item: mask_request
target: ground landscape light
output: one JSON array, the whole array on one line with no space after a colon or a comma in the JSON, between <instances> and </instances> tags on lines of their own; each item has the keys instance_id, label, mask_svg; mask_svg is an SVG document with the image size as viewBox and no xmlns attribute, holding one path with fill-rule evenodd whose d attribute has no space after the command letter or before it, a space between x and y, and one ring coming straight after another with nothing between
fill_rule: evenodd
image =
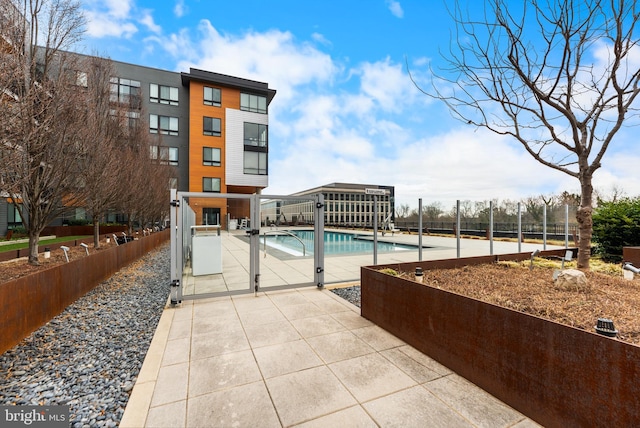
<instances>
[{"instance_id":1,"label":"ground landscape light","mask_svg":"<svg viewBox=\"0 0 640 428\"><path fill-rule=\"evenodd\" d=\"M539 251L541 250L537 249L531 254L530 265L530 270L534 269L533 268L533 261L536 256L541 252Z\"/></svg>"},{"instance_id":2,"label":"ground landscape light","mask_svg":"<svg viewBox=\"0 0 640 428\"><path fill-rule=\"evenodd\" d=\"M83 243L81 243L80 246L81 246L85 249L86 253L86 255L89 255L88 246L87 244Z\"/></svg>"},{"instance_id":3,"label":"ground landscape light","mask_svg":"<svg viewBox=\"0 0 640 428\"><path fill-rule=\"evenodd\" d=\"M64 251L65 257L67 262L69 262L68 254L69 248L70 247L63 246L59 247Z\"/></svg>"}]
</instances>

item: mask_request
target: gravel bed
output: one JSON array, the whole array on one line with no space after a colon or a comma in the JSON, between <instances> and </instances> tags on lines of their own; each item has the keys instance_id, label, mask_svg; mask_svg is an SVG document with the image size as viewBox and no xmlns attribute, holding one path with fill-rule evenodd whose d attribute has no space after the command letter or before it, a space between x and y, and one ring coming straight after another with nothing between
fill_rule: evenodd
<instances>
[{"instance_id":1,"label":"gravel bed","mask_svg":"<svg viewBox=\"0 0 640 428\"><path fill-rule=\"evenodd\" d=\"M70 427L118 427L170 291L170 246L165 245L117 273L72 304L63 312L12 349L0 356L0 405L70 405Z\"/></svg>"},{"instance_id":2,"label":"gravel bed","mask_svg":"<svg viewBox=\"0 0 640 428\"><path fill-rule=\"evenodd\" d=\"M361 304L361 290L360 286L351 286L349 287L341 288L337 288L330 290L337 295L360 308Z\"/></svg>"}]
</instances>

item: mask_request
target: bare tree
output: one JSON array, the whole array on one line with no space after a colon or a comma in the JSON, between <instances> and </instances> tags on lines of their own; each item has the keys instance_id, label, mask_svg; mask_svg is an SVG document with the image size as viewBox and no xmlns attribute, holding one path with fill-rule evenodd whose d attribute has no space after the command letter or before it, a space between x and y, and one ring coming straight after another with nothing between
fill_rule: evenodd
<instances>
[{"instance_id":1,"label":"bare tree","mask_svg":"<svg viewBox=\"0 0 640 428\"><path fill-rule=\"evenodd\" d=\"M26 0L19 2L0 0L0 7L13 13L3 14L1 32L11 36L2 39L6 45L0 51L0 88L3 98L0 120L2 127L0 158L2 186L19 210L29 236L29 263L38 264L38 239L43 228L64 211L66 205L74 205L74 199L82 197L77 179L77 143L81 137L80 112L82 108L76 64L73 56L65 52L81 37L84 23L79 2L67 0Z\"/></svg>"},{"instance_id":2,"label":"bare tree","mask_svg":"<svg viewBox=\"0 0 640 428\"><path fill-rule=\"evenodd\" d=\"M87 83L83 115L86 133L79 143L81 150L81 155L77 158L81 165L81 182L85 191L85 197L81 203L92 220L94 231L94 248L100 248L99 231L100 220L115 204L119 174L119 162L118 146L123 128L127 126L126 119L127 111L117 104L111 102L110 80L115 74L110 61L97 56L85 57L82 63Z\"/></svg>"},{"instance_id":3,"label":"bare tree","mask_svg":"<svg viewBox=\"0 0 640 428\"><path fill-rule=\"evenodd\" d=\"M423 213L428 221L437 221L440 216L443 212L442 205L438 202L433 202L423 207Z\"/></svg>"},{"instance_id":4,"label":"bare tree","mask_svg":"<svg viewBox=\"0 0 640 428\"><path fill-rule=\"evenodd\" d=\"M401 204L396 207L396 216L399 218L406 218L410 212L410 208L408 204Z\"/></svg>"},{"instance_id":5,"label":"bare tree","mask_svg":"<svg viewBox=\"0 0 640 428\"><path fill-rule=\"evenodd\" d=\"M435 74L432 88L424 93L444 101L455 117L473 126L485 128L495 133L515 138L531 156L544 165L579 179L581 196L576 216L579 227L578 267L588 269L592 234L593 176L623 123L639 119L635 103L639 90L640 69L637 60L637 43L636 24L640 16L636 0L525 0L522 4L501 0L486 0L484 15L477 20L462 9L457 0L451 13L455 21L457 32L445 57L449 65Z\"/></svg>"}]
</instances>

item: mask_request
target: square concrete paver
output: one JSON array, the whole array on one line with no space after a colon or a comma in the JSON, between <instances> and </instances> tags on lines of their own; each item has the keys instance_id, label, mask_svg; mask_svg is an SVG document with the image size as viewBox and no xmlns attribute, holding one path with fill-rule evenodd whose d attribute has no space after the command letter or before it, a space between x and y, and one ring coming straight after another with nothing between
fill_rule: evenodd
<instances>
[{"instance_id":1,"label":"square concrete paver","mask_svg":"<svg viewBox=\"0 0 640 428\"><path fill-rule=\"evenodd\" d=\"M329 315L323 315L315 317L299 319L291 321L291 323L296 329L302 337L307 338L346 330L346 328L341 324Z\"/></svg>"},{"instance_id":2,"label":"square concrete paver","mask_svg":"<svg viewBox=\"0 0 640 428\"><path fill-rule=\"evenodd\" d=\"M475 425L481 427L509 427L526 418L520 413L506 405L477 386L456 374L452 374L424 384L425 387Z\"/></svg>"},{"instance_id":3,"label":"square concrete paver","mask_svg":"<svg viewBox=\"0 0 640 428\"><path fill-rule=\"evenodd\" d=\"M283 343L260 348L254 349L254 354L264 378L269 378L322 365L323 361L319 358L310 346L303 340Z\"/></svg>"},{"instance_id":4,"label":"square concrete paver","mask_svg":"<svg viewBox=\"0 0 640 428\"><path fill-rule=\"evenodd\" d=\"M263 382L254 383L214 392L189 399L187 410L187 427L247 427L280 428L281 426L267 390Z\"/></svg>"},{"instance_id":5,"label":"square concrete paver","mask_svg":"<svg viewBox=\"0 0 640 428\"><path fill-rule=\"evenodd\" d=\"M188 377L189 363L183 363L160 367L155 389L152 397L151 404L152 407L186 399L187 397Z\"/></svg>"},{"instance_id":6,"label":"square concrete paver","mask_svg":"<svg viewBox=\"0 0 640 428\"><path fill-rule=\"evenodd\" d=\"M269 379L265 381L274 404L284 426L289 426L317 418L352 406L358 403L326 366L321 366Z\"/></svg>"},{"instance_id":7,"label":"square concrete paver","mask_svg":"<svg viewBox=\"0 0 640 428\"><path fill-rule=\"evenodd\" d=\"M191 344L191 359L194 360L248 349L250 348L245 334L241 326L235 325L231 325L224 329L213 331L207 335L193 336Z\"/></svg>"},{"instance_id":8,"label":"square concrete paver","mask_svg":"<svg viewBox=\"0 0 640 428\"><path fill-rule=\"evenodd\" d=\"M361 406L354 406L313 420L308 422L297 425L294 426L297 428L317 428L338 427L361 428L377 428L378 426L366 413Z\"/></svg>"},{"instance_id":9,"label":"square concrete paver","mask_svg":"<svg viewBox=\"0 0 640 428\"><path fill-rule=\"evenodd\" d=\"M472 425L422 386L413 387L363 404L364 408L380 427L421 428L427 427L436 428L472 427Z\"/></svg>"},{"instance_id":10,"label":"square concrete paver","mask_svg":"<svg viewBox=\"0 0 640 428\"><path fill-rule=\"evenodd\" d=\"M178 427L186 426L186 409L187 401L185 400L179 401L159 406L150 408L149 411L145 426L147 428L155 428Z\"/></svg>"},{"instance_id":11,"label":"square concrete paver","mask_svg":"<svg viewBox=\"0 0 640 428\"><path fill-rule=\"evenodd\" d=\"M334 333L308 338L307 341L327 364L375 352L376 351L350 331L341 331Z\"/></svg>"},{"instance_id":12,"label":"square concrete paver","mask_svg":"<svg viewBox=\"0 0 640 428\"><path fill-rule=\"evenodd\" d=\"M203 359L196 360L192 362L189 374L189 397L196 396L212 392L258 381L262 379L261 375L253 355L253 353L249 350L224 354Z\"/></svg>"},{"instance_id":13,"label":"square concrete paver","mask_svg":"<svg viewBox=\"0 0 640 428\"><path fill-rule=\"evenodd\" d=\"M245 332L252 348L255 348L289 342L301 339L301 337L297 330L287 321L281 321L277 322L245 327Z\"/></svg>"},{"instance_id":14,"label":"square concrete paver","mask_svg":"<svg viewBox=\"0 0 640 428\"><path fill-rule=\"evenodd\" d=\"M355 397L360 402L364 402L416 385L416 382L394 365L388 360L378 354L374 353L328 365L333 372Z\"/></svg>"}]
</instances>

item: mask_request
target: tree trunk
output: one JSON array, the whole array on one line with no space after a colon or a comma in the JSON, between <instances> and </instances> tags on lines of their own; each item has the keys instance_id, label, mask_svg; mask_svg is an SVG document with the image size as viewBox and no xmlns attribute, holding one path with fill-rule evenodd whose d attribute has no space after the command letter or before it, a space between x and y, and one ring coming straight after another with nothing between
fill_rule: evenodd
<instances>
[{"instance_id":1,"label":"tree trunk","mask_svg":"<svg viewBox=\"0 0 640 428\"><path fill-rule=\"evenodd\" d=\"M577 211L576 218L578 223L579 237L577 268L585 270L589 270L590 266L592 229L593 224L592 217L592 213L593 209L592 204L593 197L592 176L589 174L583 174L581 177L581 197L580 206Z\"/></svg>"},{"instance_id":2,"label":"tree trunk","mask_svg":"<svg viewBox=\"0 0 640 428\"><path fill-rule=\"evenodd\" d=\"M29 250L28 263L34 265L39 265L38 254L39 233L35 233L35 231L29 230Z\"/></svg>"},{"instance_id":3,"label":"tree trunk","mask_svg":"<svg viewBox=\"0 0 640 428\"><path fill-rule=\"evenodd\" d=\"M94 239L94 248L96 249L100 248L100 243L99 224L99 220L98 216L94 215L92 219L93 223Z\"/></svg>"}]
</instances>

